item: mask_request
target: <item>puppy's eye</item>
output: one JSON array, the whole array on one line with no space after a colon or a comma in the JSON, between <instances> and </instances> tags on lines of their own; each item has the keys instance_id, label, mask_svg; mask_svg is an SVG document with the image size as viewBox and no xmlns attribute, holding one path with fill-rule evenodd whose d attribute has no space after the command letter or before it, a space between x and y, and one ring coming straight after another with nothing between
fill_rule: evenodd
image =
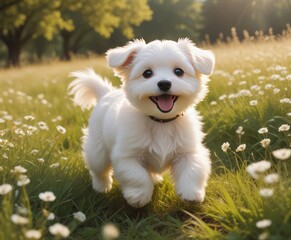
<instances>
[{"instance_id":1,"label":"puppy's eye","mask_svg":"<svg viewBox=\"0 0 291 240\"><path fill-rule=\"evenodd\" d=\"M143 72L143 76L144 78L148 78L152 77L153 73L154 72L150 69L148 69Z\"/></svg>"},{"instance_id":2,"label":"puppy's eye","mask_svg":"<svg viewBox=\"0 0 291 240\"><path fill-rule=\"evenodd\" d=\"M174 72L175 75L181 77L179 76L183 76L184 72L181 68L176 68L175 67Z\"/></svg>"}]
</instances>

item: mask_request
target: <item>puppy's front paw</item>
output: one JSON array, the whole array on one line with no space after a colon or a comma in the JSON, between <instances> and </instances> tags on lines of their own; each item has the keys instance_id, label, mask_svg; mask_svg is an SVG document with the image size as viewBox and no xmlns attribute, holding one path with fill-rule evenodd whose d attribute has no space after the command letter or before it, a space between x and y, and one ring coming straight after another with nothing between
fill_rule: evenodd
<instances>
[{"instance_id":1,"label":"puppy's front paw","mask_svg":"<svg viewBox=\"0 0 291 240\"><path fill-rule=\"evenodd\" d=\"M138 208L142 207L149 203L151 200L152 195L153 191L153 188L146 188L128 187L124 187L122 191L124 197L128 203L130 205L133 207Z\"/></svg>"},{"instance_id":2,"label":"puppy's front paw","mask_svg":"<svg viewBox=\"0 0 291 240\"><path fill-rule=\"evenodd\" d=\"M182 191L177 191L177 193L181 198L182 199L188 201L192 201L196 202L201 203L204 201L205 196L205 192L204 188L203 190L196 190L190 189L192 190L184 191L186 190Z\"/></svg>"},{"instance_id":3,"label":"puppy's front paw","mask_svg":"<svg viewBox=\"0 0 291 240\"><path fill-rule=\"evenodd\" d=\"M112 187L113 180L111 176L110 177L102 178L92 177L92 185L93 189L97 192L102 192L100 193L104 192L106 193L110 191Z\"/></svg>"}]
</instances>

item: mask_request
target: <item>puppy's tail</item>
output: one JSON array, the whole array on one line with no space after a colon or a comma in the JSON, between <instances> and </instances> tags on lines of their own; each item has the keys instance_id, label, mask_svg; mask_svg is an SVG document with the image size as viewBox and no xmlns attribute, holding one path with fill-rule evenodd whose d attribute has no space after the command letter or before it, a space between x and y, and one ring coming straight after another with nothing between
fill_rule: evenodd
<instances>
[{"instance_id":1,"label":"puppy's tail","mask_svg":"<svg viewBox=\"0 0 291 240\"><path fill-rule=\"evenodd\" d=\"M95 105L97 100L100 99L109 92L115 88L111 84L107 79L103 79L95 73L93 69L87 69L86 71L82 71L72 72L69 76L76 79L70 83L68 88L70 95L74 95L73 99L74 103L80 106L84 109L88 109Z\"/></svg>"}]
</instances>

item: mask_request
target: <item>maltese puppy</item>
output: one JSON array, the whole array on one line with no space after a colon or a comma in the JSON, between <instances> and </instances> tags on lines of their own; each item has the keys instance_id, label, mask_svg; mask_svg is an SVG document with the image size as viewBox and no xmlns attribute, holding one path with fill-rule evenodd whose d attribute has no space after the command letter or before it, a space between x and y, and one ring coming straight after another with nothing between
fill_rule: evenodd
<instances>
[{"instance_id":1,"label":"maltese puppy","mask_svg":"<svg viewBox=\"0 0 291 240\"><path fill-rule=\"evenodd\" d=\"M107 192L111 190L113 181L112 177L113 173L121 188L124 197L132 207L142 207L151 201L155 183L162 180L161 173L169 169L175 185L175 191L183 200L202 202L205 196L205 189L211 169L209 151L202 143L204 135L201 130L201 118L194 107L205 96L207 89L208 76L212 74L215 62L214 54L210 51L199 49L188 39L181 39L176 42L165 40L161 41L156 40L147 44L142 40L136 40L123 47L111 49L107 52L107 63L122 80L123 86L118 89L114 87L106 80L97 75L91 70L70 73L75 79L69 86L70 94L74 95L74 102L84 108L95 106L89 121L89 126L83 138L83 149L85 161L92 177L92 184L95 191L100 192Z\"/></svg>"}]
</instances>

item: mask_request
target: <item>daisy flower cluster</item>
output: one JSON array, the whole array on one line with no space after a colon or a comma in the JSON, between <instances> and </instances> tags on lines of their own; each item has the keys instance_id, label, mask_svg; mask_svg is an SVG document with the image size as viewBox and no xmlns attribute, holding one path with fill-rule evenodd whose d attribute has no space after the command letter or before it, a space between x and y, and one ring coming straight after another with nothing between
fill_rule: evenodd
<instances>
[{"instance_id":1,"label":"daisy flower cluster","mask_svg":"<svg viewBox=\"0 0 291 240\"><path fill-rule=\"evenodd\" d=\"M216 106L218 102L223 102L231 105L235 104L239 101L244 103L245 106L253 107L259 107L265 103L264 98L268 95L274 96L277 101L278 98L278 103L284 107L288 108L288 104L290 106L291 102L290 95L288 95L288 87L282 87L284 82L288 84L291 80L291 75L288 71L286 66L277 65L273 65L263 70L258 68L256 68L250 71L247 71L243 69L236 69L231 72L227 72L223 70L215 70L213 78L223 78L227 81L227 86L231 89L239 89L235 92L232 92L228 94L224 94L218 97L218 101L214 100L209 105ZM257 79L256 80L254 85L249 84L249 80L253 81L253 79ZM287 116L290 113L286 113Z\"/></svg>"},{"instance_id":2,"label":"daisy flower cluster","mask_svg":"<svg viewBox=\"0 0 291 240\"><path fill-rule=\"evenodd\" d=\"M69 237L73 229L60 223L58 218L52 211L48 210L58 199L56 195L51 191L44 191L35 196L30 196L27 188L34 188L43 180L31 176L38 176L29 169L38 167L51 169L59 167L61 163L68 159L68 157L53 152L53 147L61 138L67 134L67 130L61 123L63 119L60 115L51 116L48 110L42 113L50 117L41 117L37 112L32 114L25 114L20 117L15 117L12 110L8 107L9 110L0 110L0 158L1 162L0 171L3 176L4 182L0 183L0 205L5 213L3 216L7 216L6 221L15 226L21 239L46 239L49 235L57 239ZM11 104L16 104L24 109L27 104L31 103L39 106L51 108L52 104L46 99L44 94L40 93L35 98L23 92L9 88L1 93L0 103ZM71 220L80 223L86 221L86 216L83 212L79 211L71 214ZM42 208L40 213L33 212L31 204L31 199L38 199L39 204ZM48 154L52 154L61 161L51 162ZM10 166L15 162L15 166ZM37 165L39 162L43 166ZM46 164L47 160L50 163Z\"/></svg>"},{"instance_id":3,"label":"daisy flower cluster","mask_svg":"<svg viewBox=\"0 0 291 240\"><path fill-rule=\"evenodd\" d=\"M47 210L48 203L56 201L57 197L55 195L52 191L46 191L38 194L38 198L44 203L45 208L43 208L41 217L37 216L40 218L44 218L45 221L39 219L38 222L42 222L42 225L38 226L35 228L31 228L32 224L31 214L31 209L16 204L15 207L15 211L10 217L10 221L14 224L19 226L23 230L21 231L27 239L43 239L46 233L45 230L47 223L45 222L53 222L57 219L54 213ZM48 232L57 239L62 238L66 238L70 236L71 230L67 226L57 222L49 225ZM3 204L11 203L11 199L13 196L13 190L14 188L11 184L5 183L0 186L0 197L2 197ZM83 212L79 211L72 214L73 220L81 223L86 221L86 216ZM10 171L14 174L23 174L27 172L27 170L21 166L17 166ZM29 183L19 185L17 181L17 186L23 186ZM14 195L20 194L15 191ZM25 191L25 189L22 190Z\"/></svg>"}]
</instances>

